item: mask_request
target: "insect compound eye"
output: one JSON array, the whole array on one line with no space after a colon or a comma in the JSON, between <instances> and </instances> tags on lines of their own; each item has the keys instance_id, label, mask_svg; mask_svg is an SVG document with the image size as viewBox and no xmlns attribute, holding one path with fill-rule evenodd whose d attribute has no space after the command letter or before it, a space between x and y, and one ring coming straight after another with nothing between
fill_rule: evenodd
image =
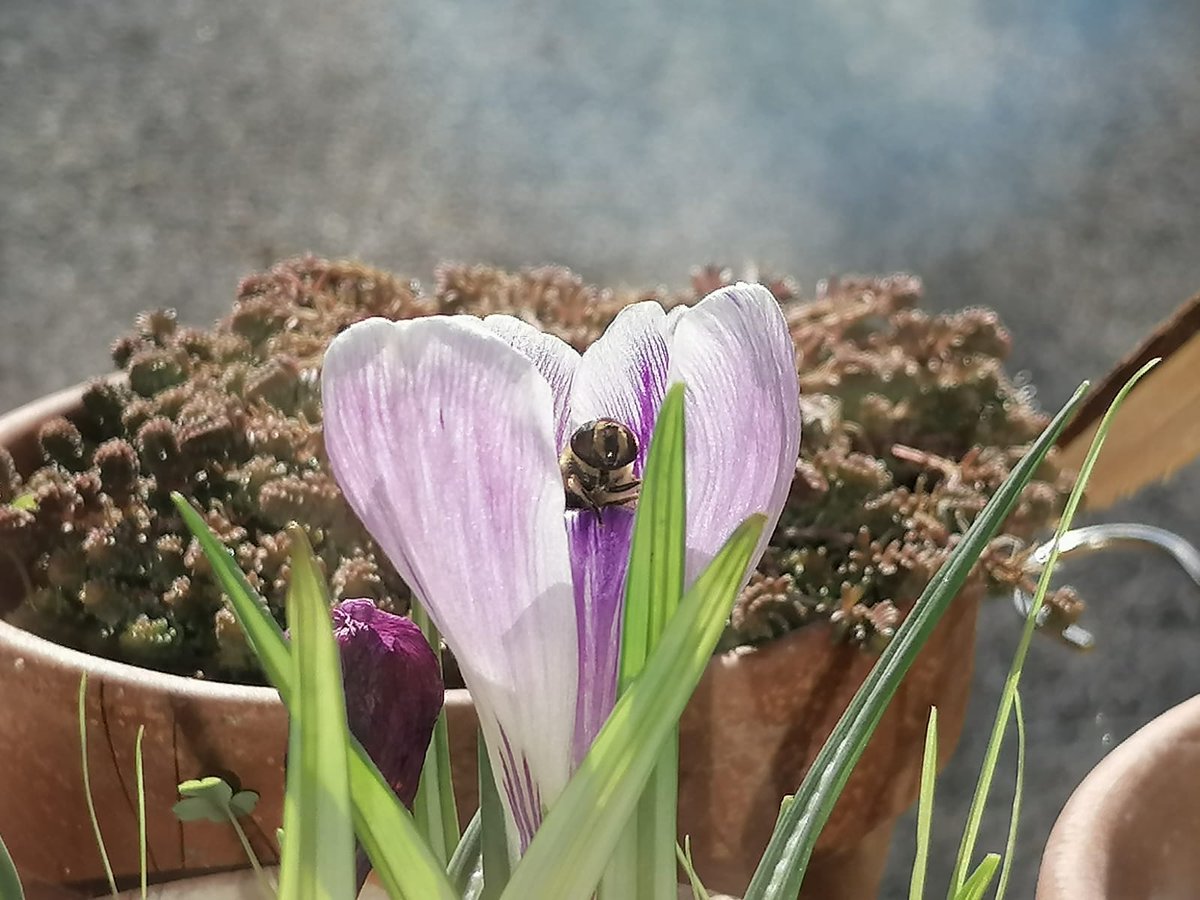
<instances>
[{"instance_id":1,"label":"insect compound eye","mask_svg":"<svg viewBox=\"0 0 1200 900\"><path fill-rule=\"evenodd\" d=\"M637 458L637 439L629 429L617 422L613 422L611 443L612 455L612 467L618 469L628 465Z\"/></svg>"},{"instance_id":2,"label":"insect compound eye","mask_svg":"<svg viewBox=\"0 0 1200 900\"><path fill-rule=\"evenodd\" d=\"M583 463L604 470L613 470L621 468L633 461L637 454L637 443L631 431L620 423L609 419L599 419L584 424L571 437L571 450Z\"/></svg>"},{"instance_id":3,"label":"insect compound eye","mask_svg":"<svg viewBox=\"0 0 1200 900\"><path fill-rule=\"evenodd\" d=\"M614 421L606 421L602 427L602 433L599 437L598 443L601 447L605 462L608 467L614 469L624 467L635 459L637 452L637 443L631 431L623 425Z\"/></svg>"}]
</instances>

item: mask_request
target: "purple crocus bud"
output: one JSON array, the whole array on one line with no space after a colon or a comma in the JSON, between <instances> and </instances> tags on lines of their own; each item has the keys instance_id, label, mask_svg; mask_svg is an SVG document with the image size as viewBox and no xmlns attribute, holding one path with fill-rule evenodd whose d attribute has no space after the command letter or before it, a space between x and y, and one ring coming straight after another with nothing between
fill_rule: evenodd
<instances>
[{"instance_id":1,"label":"purple crocus bud","mask_svg":"<svg viewBox=\"0 0 1200 900\"><path fill-rule=\"evenodd\" d=\"M419 628L406 618L382 611L370 599L349 599L332 607L333 629L340 649L348 725L404 805L411 810L433 728L443 703L444 689L437 659Z\"/></svg>"}]
</instances>

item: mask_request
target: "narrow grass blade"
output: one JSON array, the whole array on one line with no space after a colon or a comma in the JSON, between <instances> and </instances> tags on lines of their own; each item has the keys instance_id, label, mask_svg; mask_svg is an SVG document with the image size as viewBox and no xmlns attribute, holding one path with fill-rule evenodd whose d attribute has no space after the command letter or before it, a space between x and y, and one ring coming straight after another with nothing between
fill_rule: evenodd
<instances>
[{"instance_id":1,"label":"narrow grass blade","mask_svg":"<svg viewBox=\"0 0 1200 900\"><path fill-rule=\"evenodd\" d=\"M24 900L24 892L14 863L2 839L0 839L0 900Z\"/></svg>"},{"instance_id":2,"label":"narrow grass blade","mask_svg":"<svg viewBox=\"0 0 1200 900\"><path fill-rule=\"evenodd\" d=\"M1067 501L1054 538L1054 546L1040 577L1036 592L1002 692L989 741L961 841L950 883L951 897L965 883L966 873L973 852L1001 745L1010 716L1015 694L1039 613L1058 559L1058 543L1070 527L1083 496L1086 485L1113 420L1122 403L1136 384L1158 361L1153 360L1135 374L1118 394L1101 422Z\"/></svg>"},{"instance_id":3,"label":"narrow grass blade","mask_svg":"<svg viewBox=\"0 0 1200 900\"><path fill-rule=\"evenodd\" d=\"M999 854L992 853L986 856L960 889L954 896L954 900L981 900L993 878L999 861Z\"/></svg>"},{"instance_id":4,"label":"narrow grass blade","mask_svg":"<svg viewBox=\"0 0 1200 900\"><path fill-rule=\"evenodd\" d=\"M351 753L349 770L355 832L374 865L388 896L394 900L427 900L459 900L428 846L421 838L408 811L399 803L391 789L360 744L352 739L350 745Z\"/></svg>"},{"instance_id":5,"label":"narrow grass blade","mask_svg":"<svg viewBox=\"0 0 1200 900\"><path fill-rule=\"evenodd\" d=\"M450 761L447 714L443 708L436 722L420 778L418 791L414 803L414 816L419 831L426 839L437 858L445 865L460 840L457 809L454 794ZM414 600L411 607L411 619L418 625L438 660L439 670L442 663L441 642L439 633L424 609Z\"/></svg>"},{"instance_id":6,"label":"narrow grass blade","mask_svg":"<svg viewBox=\"0 0 1200 900\"><path fill-rule=\"evenodd\" d=\"M281 629L269 611L267 603L250 585L236 563L230 550L216 538L198 511L180 493L172 493L172 499L182 519L201 547L219 584L229 599L246 639L255 653L269 681L279 692L282 700L290 709L291 671L290 651Z\"/></svg>"},{"instance_id":7,"label":"narrow grass blade","mask_svg":"<svg viewBox=\"0 0 1200 900\"><path fill-rule=\"evenodd\" d=\"M968 576L976 560L1006 518L1065 425L1083 400L1086 383L1057 415L990 500L931 581L885 651L881 655L822 748L775 831L745 894L746 900L790 900L798 894L806 865L819 835L853 769L905 673Z\"/></svg>"},{"instance_id":8,"label":"narrow grass blade","mask_svg":"<svg viewBox=\"0 0 1200 900\"><path fill-rule=\"evenodd\" d=\"M354 844L346 736L348 732L339 654L332 630L326 589L304 531L294 524L288 530L291 546L291 575L287 601L288 622L293 641L292 680L296 700L291 711L288 769L284 816L286 839L280 866L280 897L284 900L329 900L353 896L355 883Z\"/></svg>"},{"instance_id":9,"label":"narrow grass blade","mask_svg":"<svg viewBox=\"0 0 1200 900\"><path fill-rule=\"evenodd\" d=\"M937 707L931 707L928 722L924 748L918 806L916 847L910 883L909 900L922 900L928 863L928 855L937 770L938 748Z\"/></svg>"},{"instance_id":10,"label":"narrow grass blade","mask_svg":"<svg viewBox=\"0 0 1200 900\"><path fill-rule=\"evenodd\" d=\"M739 527L684 598L642 672L617 703L612 714L515 869L503 897L508 900L544 897L560 900L583 900L590 896L659 759L663 742L668 738L709 661L765 524L765 516L753 515Z\"/></svg>"},{"instance_id":11,"label":"narrow grass blade","mask_svg":"<svg viewBox=\"0 0 1200 900\"><path fill-rule=\"evenodd\" d=\"M624 692L641 672L683 596L686 542L684 385L678 383L668 391L659 412L649 449L634 525L627 576L617 696ZM597 896L602 900L622 900L633 895L644 900L676 900L676 832L678 777L678 740L676 727L664 743L659 760L630 823L617 845Z\"/></svg>"},{"instance_id":12,"label":"narrow grass blade","mask_svg":"<svg viewBox=\"0 0 1200 900\"><path fill-rule=\"evenodd\" d=\"M86 671L81 675L78 696L78 727L81 751L81 767L85 798L94 836L112 896L118 895L115 880L96 813L91 787L88 751L86 709L86 700L88 675Z\"/></svg>"},{"instance_id":13,"label":"narrow grass blade","mask_svg":"<svg viewBox=\"0 0 1200 900\"><path fill-rule=\"evenodd\" d=\"M642 671L683 596L685 556L685 466L684 384L676 384L667 393L660 410L649 449L633 530L626 587L618 688L622 693ZM675 844L672 838L672 859Z\"/></svg>"},{"instance_id":14,"label":"narrow grass blade","mask_svg":"<svg viewBox=\"0 0 1200 900\"><path fill-rule=\"evenodd\" d=\"M147 897L148 885L147 844L145 798L145 786L142 748L145 728L143 724L139 726L135 742L135 774L137 793L138 817L139 850L140 893L143 900Z\"/></svg>"},{"instance_id":15,"label":"narrow grass blade","mask_svg":"<svg viewBox=\"0 0 1200 900\"><path fill-rule=\"evenodd\" d=\"M462 895L467 892L469 884L480 865L482 852L481 841L482 837L481 814L477 811L464 830L447 867L447 874L457 894Z\"/></svg>"},{"instance_id":16,"label":"narrow grass blade","mask_svg":"<svg viewBox=\"0 0 1200 900\"><path fill-rule=\"evenodd\" d=\"M996 892L996 900L1003 900L1007 887L1014 855L1021 808L1026 750L1026 734L1020 695L1018 690L1014 695L1014 704L1013 709L1017 727L1017 756L1016 775L1008 835Z\"/></svg>"},{"instance_id":17,"label":"narrow grass blade","mask_svg":"<svg viewBox=\"0 0 1200 900\"><path fill-rule=\"evenodd\" d=\"M484 884L480 896L481 900L492 900L502 895L511 875L505 813L499 794L482 732L478 736L478 781L480 801L481 837L481 849Z\"/></svg>"},{"instance_id":18,"label":"narrow grass blade","mask_svg":"<svg viewBox=\"0 0 1200 900\"><path fill-rule=\"evenodd\" d=\"M417 832L411 814L403 806L360 744L350 737L349 771L355 831L390 897L429 898L433 900L458 900L440 865ZM268 611L266 601L251 588L227 548L218 541L199 514L180 494L171 495L180 515L201 546L267 676L290 711L292 704L292 666L289 647L281 629Z\"/></svg>"},{"instance_id":19,"label":"narrow grass blade","mask_svg":"<svg viewBox=\"0 0 1200 900\"><path fill-rule=\"evenodd\" d=\"M690 837L685 836L685 846L682 848L676 843L676 853L678 861L688 878L694 900L710 900L709 895L695 869L692 859Z\"/></svg>"}]
</instances>

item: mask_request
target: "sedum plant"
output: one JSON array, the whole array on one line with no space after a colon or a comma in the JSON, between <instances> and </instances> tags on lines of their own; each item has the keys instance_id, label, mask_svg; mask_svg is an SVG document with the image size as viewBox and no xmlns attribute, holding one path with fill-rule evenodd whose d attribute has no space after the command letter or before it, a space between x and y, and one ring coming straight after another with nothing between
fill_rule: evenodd
<instances>
[{"instance_id":1,"label":"sedum plant","mask_svg":"<svg viewBox=\"0 0 1200 900\"><path fill-rule=\"evenodd\" d=\"M80 416L47 422L38 436L42 467L25 479L0 449L0 539L18 561L28 591L13 619L22 626L67 645L165 670L224 680L260 680L261 673L228 602L214 585L197 542L182 537L169 494L180 490L196 502L281 623L289 573L285 525L294 518L306 521L317 560L335 598L370 598L385 610L405 614L412 597L398 571L347 503L324 452L320 375L323 352L337 334L366 317L406 320L438 314L511 315L584 352L623 308L654 299L666 309L689 305L732 280L726 271L698 271L690 291L613 292L590 286L563 269L538 269L515 274L484 267L443 266L431 290L363 266L302 258L244 280L231 313L209 331L180 326L170 312L145 313L113 350L125 379L96 382L87 389ZM740 592L719 648L755 644L809 624L830 622L833 635L877 653L972 519L1046 422L1002 370L1010 339L992 313L978 310L936 317L916 310L921 285L909 276L825 282L815 298L802 299L788 279L769 281L793 344L806 434L790 489L758 567ZM971 577L1007 587L1027 577L1015 550L1054 518L1066 485L1053 463L1045 463ZM756 430L750 423L737 440L750 443Z\"/></svg>"}]
</instances>

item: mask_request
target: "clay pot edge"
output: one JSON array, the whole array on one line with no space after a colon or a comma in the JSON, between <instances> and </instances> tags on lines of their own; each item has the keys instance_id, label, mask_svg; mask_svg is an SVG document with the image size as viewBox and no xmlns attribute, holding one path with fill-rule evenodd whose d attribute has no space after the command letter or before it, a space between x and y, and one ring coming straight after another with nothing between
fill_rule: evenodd
<instances>
[{"instance_id":1,"label":"clay pot edge","mask_svg":"<svg viewBox=\"0 0 1200 900\"><path fill-rule=\"evenodd\" d=\"M1036 895L1039 900L1063 900L1084 895L1099 898L1111 897L1108 882L1109 862L1114 838L1112 824L1128 814L1126 804L1128 797L1154 776L1163 772L1165 759L1177 750L1181 741L1200 742L1200 694L1171 708L1141 727L1109 753L1089 772L1075 789L1057 818L1046 844L1039 873Z\"/></svg>"}]
</instances>

